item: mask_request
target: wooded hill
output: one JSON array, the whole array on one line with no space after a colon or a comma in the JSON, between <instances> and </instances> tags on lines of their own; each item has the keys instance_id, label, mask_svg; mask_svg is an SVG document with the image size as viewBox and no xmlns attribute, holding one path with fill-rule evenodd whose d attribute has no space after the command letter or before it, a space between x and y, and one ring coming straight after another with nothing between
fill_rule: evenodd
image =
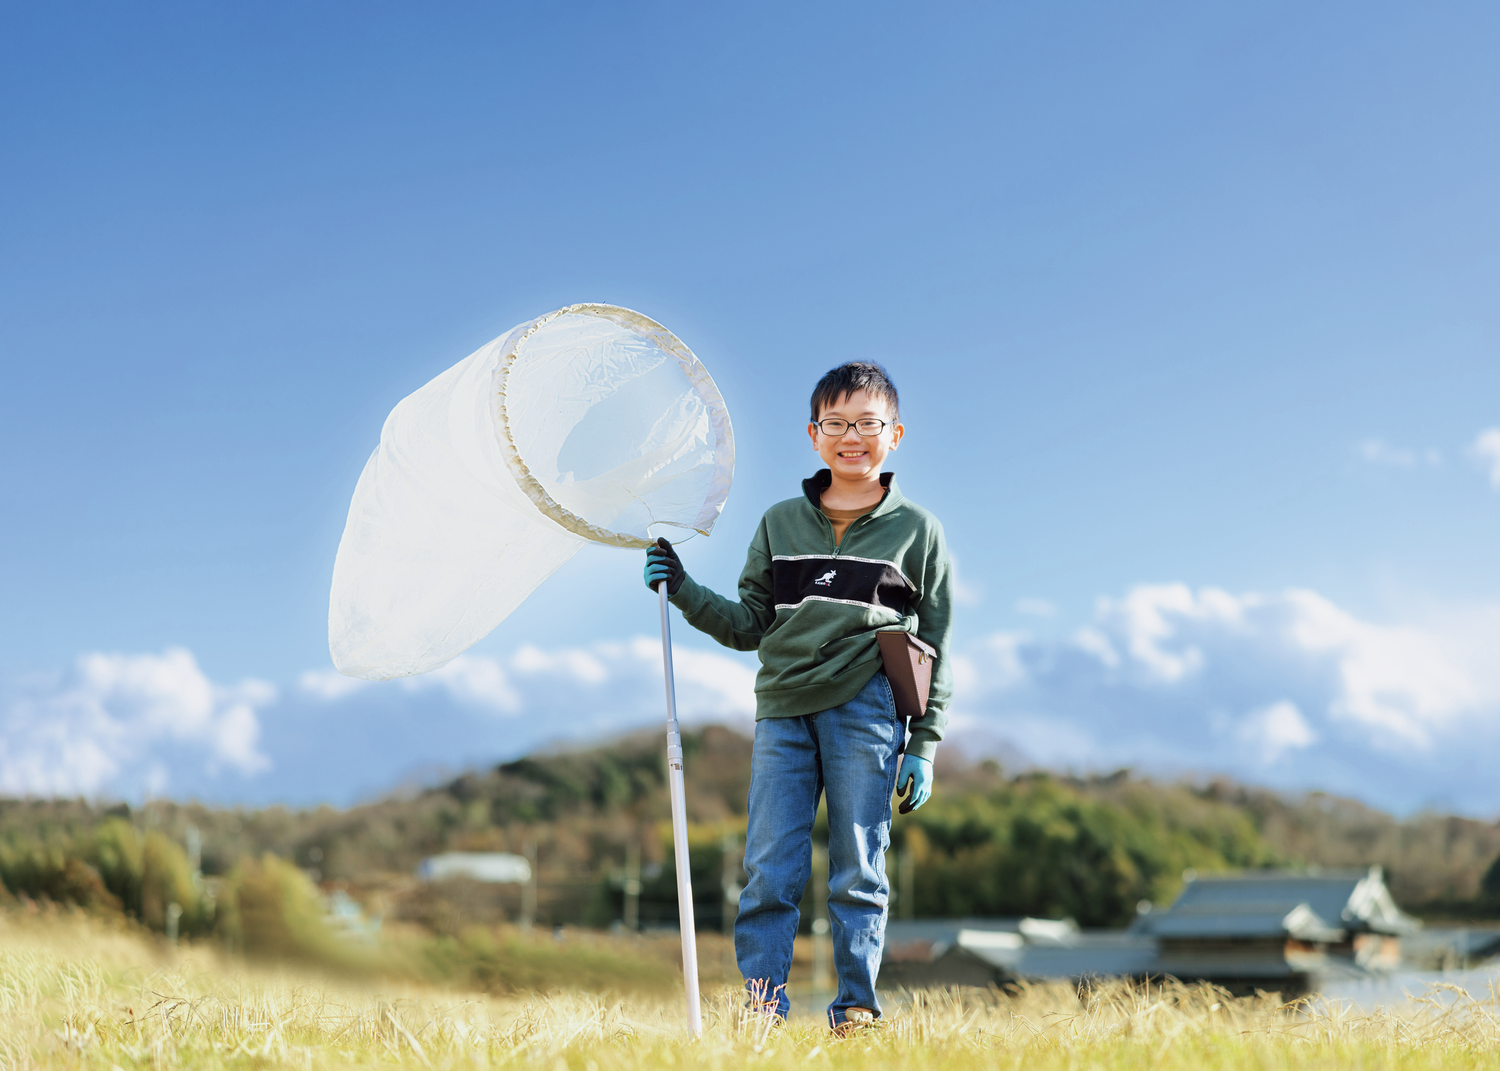
<instances>
[{"instance_id":1,"label":"wooded hill","mask_svg":"<svg viewBox=\"0 0 1500 1071\"><path fill-rule=\"evenodd\" d=\"M623 867L634 844L642 862L641 922L676 923L675 888L660 733L631 736L595 749L539 754L418 792L350 808L237 810L155 800L144 808L100 807L81 801L0 801L0 880L15 895L56 899L94 895L95 886L138 890L143 878L121 877L127 826L155 856L179 858L190 825L202 836L202 872L211 879L267 851L293 862L317 881L343 884L381 913L420 921L439 932L516 915L520 891L443 883L446 888L422 886L411 877L422 857L444 850L534 851L539 864L538 922L606 925L622 916ZM1294 798L1226 781L1191 784L1162 783L1123 772L1083 779L1031 771L1009 776L991 761L966 766L951 750L940 754L936 796L919 813L895 818L892 848L914 862L913 903L899 905L899 914L1072 917L1085 927L1128 924L1140 901L1170 902L1189 867L1203 873L1236 867L1383 865L1395 896L1408 910L1433 917L1500 916L1500 824L1434 813L1399 820L1356 802L1316 793ZM735 862L748 790L750 741L726 728L711 727L685 735L687 797L699 925L716 929L722 922L723 881L740 877ZM136 911L147 924L159 925L162 894L134 892ZM185 880L180 864L169 860L174 888Z\"/></svg>"}]
</instances>

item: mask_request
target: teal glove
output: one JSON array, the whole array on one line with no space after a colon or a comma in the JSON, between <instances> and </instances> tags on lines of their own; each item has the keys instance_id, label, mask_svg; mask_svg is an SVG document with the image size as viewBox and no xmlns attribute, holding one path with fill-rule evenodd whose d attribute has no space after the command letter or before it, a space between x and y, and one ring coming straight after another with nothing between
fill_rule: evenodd
<instances>
[{"instance_id":1,"label":"teal glove","mask_svg":"<svg viewBox=\"0 0 1500 1071\"><path fill-rule=\"evenodd\" d=\"M933 786L933 766L931 761L908 753L903 756L897 777L897 795L906 797L899 807L899 813L907 814L919 808L930 798Z\"/></svg>"},{"instance_id":2,"label":"teal glove","mask_svg":"<svg viewBox=\"0 0 1500 1071\"><path fill-rule=\"evenodd\" d=\"M663 538L658 538L657 544L647 549L647 561L644 571L644 579L647 587L655 591L662 581L666 581L668 597L676 595L682 584L686 574L678 556L671 544Z\"/></svg>"}]
</instances>

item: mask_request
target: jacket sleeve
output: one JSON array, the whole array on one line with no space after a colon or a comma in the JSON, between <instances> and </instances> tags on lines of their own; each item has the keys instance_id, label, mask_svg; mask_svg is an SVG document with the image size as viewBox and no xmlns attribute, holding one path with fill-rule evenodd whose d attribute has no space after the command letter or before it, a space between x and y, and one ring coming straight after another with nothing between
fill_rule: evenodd
<instances>
[{"instance_id":1,"label":"jacket sleeve","mask_svg":"<svg viewBox=\"0 0 1500 1071\"><path fill-rule=\"evenodd\" d=\"M775 617L769 539L764 519L751 543L739 583L739 602L730 600L699 584L688 575L671 602L681 610L687 623L710 636L726 647L738 650L755 650Z\"/></svg>"},{"instance_id":2,"label":"jacket sleeve","mask_svg":"<svg viewBox=\"0 0 1500 1071\"><path fill-rule=\"evenodd\" d=\"M923 548L923 560L919 569L920 590L915 610L917 618L916 636L938 651L931 681L927 707L924 716L911 722L907 752L921 758L932 759L948 722L948 707L952 693L951 644L953 592L953 571L941 525L935 521Z\"/></svg>"}]
</instances>

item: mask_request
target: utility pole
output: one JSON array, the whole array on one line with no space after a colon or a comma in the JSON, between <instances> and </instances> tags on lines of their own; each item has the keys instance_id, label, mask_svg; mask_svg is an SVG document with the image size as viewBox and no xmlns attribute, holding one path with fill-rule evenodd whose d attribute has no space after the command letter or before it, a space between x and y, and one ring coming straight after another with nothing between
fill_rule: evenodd
<instances>
[{"instance_id":1,"label":"utility pole","mask_svg":"<svg viewBox=\"0 0 1500 1071\"><path fill-rule=\"evenodd\" d=\"M202 881L201 864L202 842L201 833L197 826L191 823L186 826L185 833L186 852L191 869L194 883L200 885Z\"/></svg>"},{"instance_id":2,"label":"utility pole","mask_svg":"<svg viewBox=\"0 0 1500 1071\"><path fill-rule=\"evenodd\" d=\"M627 931L635 932L639 931L639 903L642 884L640 879L641 869L641 856L638 836L627 844L625 871L623 886L624 897L623 924Z\"/></svg>"},{"instance_id":3,"label":"utility pole","mask_svg":"<svg viewBox=\"0 0 1500 1071\"><path fill-rule=\"evenodd\" d=\"M734 945L734 936L738 913L739 899L743 889L739 879L743 871L744 851L744 840L735 834L726 833L721 840L722 863L721 868L722 903L721 931L726 939L726 944L721 950L721 968L725 977L732 978L737 977L737 956Z\"/></svg>"},{"instance_id":4,"label":"utility pole","mask_svg":"<svg viewBox=\"0 0 1500 1071\"><path fill-rule=\"evenodd\" d=\"M529 876L522 889L522 903L519 924L523 930L530 930L535 923L537 907L537 893L538 875L537 846L534 838L528 835L524 842L523 851L529 866Z\"/></svg>"},{"instance_id":5,"label":"utility pole","mask_svg":"<svg viewBox=\"0 0 1500 1071\"><path fill-rule=\"evenodd\" d=\"M722 921L721 930L725 937L733 938L740 894L743 890L738 880L743 864L743 842L735 835L726 832L721 840L722 863L721 867L722 907Z\"/></svg>"},{"instance_id":6,"label":"utility pole","mask_svg":"<svg viewBox=\"0 0 1500 1071\"><path fill-rule=\"evenodd\" d=\"M902 847L898 855L898 908L900 917L904 919L915 919L915 866L914 853L908 844Z\"/></svg>"}]
</instances>

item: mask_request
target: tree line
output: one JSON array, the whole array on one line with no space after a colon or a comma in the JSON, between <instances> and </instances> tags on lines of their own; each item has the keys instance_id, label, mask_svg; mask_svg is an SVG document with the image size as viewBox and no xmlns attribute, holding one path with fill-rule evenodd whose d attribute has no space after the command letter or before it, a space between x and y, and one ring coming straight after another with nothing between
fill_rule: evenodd
<instances>
[{"instance_id":1,"label":"tree line","mask_svg":"<svg viewBox=\"0 0 1500 1071\"><path fill-rule=\"evenodd\" d=\"M638 918L645 926L676 924L676 901L662 746L653 732L590 749L542 753L461 776L422 791L345 809L233 809L159 800L136 808L68 800L0 800L0 896L76 904L89 910L118 912L162 933L171 925L183 936L213 933L243 943L241 891L286 865L313 886L345 888L373 913L457 935L468 924L515 921L521 892L455 883L427 887L412 877L422 857L446 850L525 851L538 863L537 923L606 926L625 917L626 860L639 860ZM1500 825L1437 813L1398 819L1361 804L1320 794L1289 796L1227 782L1164 783L1123 771L1085 778L1033 770L1009 773L992 762L965 764L945 755L933 801L893 824L890 869L912 868L897 915L1070 917L1086 927L1127 925L1144 900L1164 907L1181 887L1183 872L1276 866L1384 866L1393 892L1406 909L1432 917L1500 916ZM691 857L699 925L719 929L730 911L748 790L750 740L717 726L685 734Z\"/></svg>"}]
</instances>

